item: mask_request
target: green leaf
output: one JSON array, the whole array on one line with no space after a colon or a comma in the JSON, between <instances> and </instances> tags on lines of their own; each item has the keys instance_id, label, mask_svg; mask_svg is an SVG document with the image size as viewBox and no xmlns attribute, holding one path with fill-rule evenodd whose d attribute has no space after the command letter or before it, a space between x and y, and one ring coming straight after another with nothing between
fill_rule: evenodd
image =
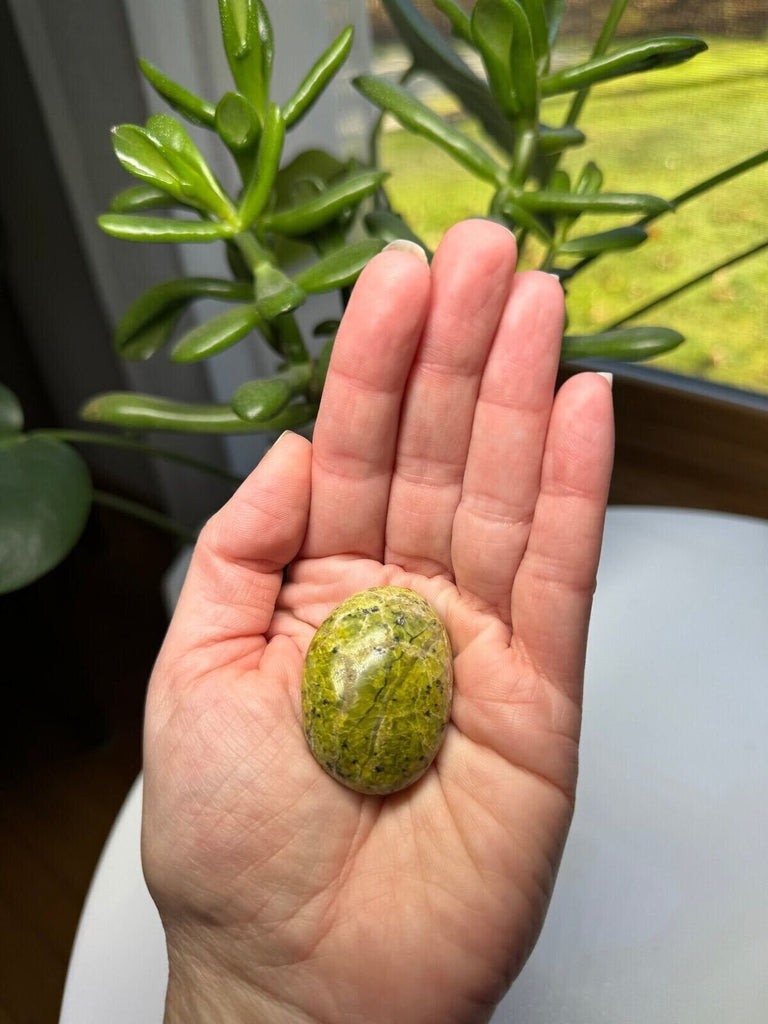
<instances>
[{"instance_id":1,"label":"green leaf","mask_svg":"<svg viewBox=\"0 0 768 1024\"><path fill-rule=\"evenodd\" d=\"M514 2L512 6L512 14L514 27L510 52L510 63L513 89L516 95L522 115L530 122L534 122L538 115L539 96L538 77L534 39L527 12L523 8L520 3ZM533 9L537 6L533 0L529 0L527 6ZM544 53L546 57L546 40Z\"/></svg>"},{"instance_id":2,"label":"green leaf","mask_svg":"<svg viewBox=\"0 0 768 1024\"><path fill-rule=\"evenodd\" d=\"M295 276L295 283L305 292L310 294L324 292L347 286L354 282L370 259L382 250L384 242L379 239L369 239L347 245L329 254Z\"/></svg>"},{"instance_id":3,"label":"green leaf","mask_svg":"<svg viewBox=\"0 0 768 1024\"><path fill-rule=\"evenodd\" d=\"M333 78L348 56L352 46L354 31L352 26L348 26L321 56L305 77L294 94L283 107L283 118L288 129L298 123L320 96Z\"/></svg>"},{"instance_id":4,"label":"green leaf","mask_svg":"<svg viewBox=\"0 0 768 1024\"><path fill-rule=\"evenodd\" d=\"M16 434L23 429L24 421L23 409L16 395L6 386L0 383L0 438L10 434Z\"/></svg>"},{"instance_id":5,"label":"green leaf","mask_svg":"<svg viewBox=\"0 0 768 1024\"><path fill-rule=\"evenodd\" d=\"M257 156L252 175L245 188L238 212L240 230L246 230L261 213L267 203L278 173L285 135L285 125L280 107L273 103L269 107L265 120Z\"/></svg>"},{"instance_id":6,"label":"green leaf","mask_svg":"<svg viewBox=\"0 0 768 1024\"><path fill-rule=\"evenodd\" d=\"M261 133L261 122L260 117L254 106L240 93L228 92L220 100L215 109L215 125L217 133L228 148L235 153L241 153L250 149L258 140Z\"/></svg>"},{"instance_id":7,"label":"green leaf","mask_svg":"<svg viewBox=\"0 0 768 1024\"><path fill-rule=\"evenodd\" d=\"M239 387L233 396L232 407L241 418L249 422L257 422L269 419L281 412L292 398L305 392L311 381L314 372L311 362L306 362L290 367L273 377L247 382Z\"/></svg>"},{"instance_id":8,"label":"green leaf","mask_svg":"<svg viewBox=\"0 0 768 1024\"><path fill-rule=\"evenodd\" d=\"M517 204L535 213L572 214L588 212L593 213L624 213L641 212L645 213L658 212L671 207L667 201L653 195L629 193L612 193L606 192L581 195L574 193L545 190L533 192L520 192L514 197Z\"/></svg>"},{"instance_id":9,"label":"green leaf","mask_svg":"<svg viewBox=\"0 0 768 1024\"><path fill-rule=\"evenodd\" d=\"M130 241L166 243L187 242L206 242L230 237L236 233L236 227L219 222L170 219L157 217L115 213L101 215L98 219L98 224L107 234Z\"/></svg>"},{"instance_id":10,"label":"green leaf","mask_svg":"<svg viewBox=\"0 0 768 1024\"><path fill-rule=\"evenodd\" d=\"M257 306L253 303L239 305L231 309L226 310L194 328L182 337L173 348L171 355L172 361L178 363L188 363L208 358L230 347L248 334L261 323L261 317Z\"/></svg>"},{"instance_id":11,"label":"green leaf","mask_svg":"<svg viewBox=\"0 0 768 1024\"><path fill-rule=\"evenodd\" d=\"M136 125L124 124L112 129L111 135L113 148L119 161L128 172L142 180L168 192L178 199L182 197L179 177L169 163L157 142L149 136L146 130Z\"/></svg>"},{"instance_id":12,"label":"green leaf","mask_svg":"<svg viewBox=\"0 0 768 1024\"><path fill-rule=\"evenodd\" d=\"M549 247L555 243L552 235L533 213L517 202L511 197L505 196L494 200L494 207L498 206L508 226L512 228L519 227L530 231Z\"/></svg>"},{"instance_id":13,"label":"green leaf","mask_svg":"<svg viewBox=\"0 0 768 1024\"><path fill-rule=\"evenodd\" d=\"M425 105L415 99L403 88L370 76L360 76L354 80L355 86L367 99L396 118L402 125L415 133L427 138L443 149L458 162L484 180L500 186L505 182L505 172L482 147L447 123Z\"/></svg>"},{"instance_id":14,"label":"green leaf","mask_svg":"<svg viewBox=\"0 0 768 1024\"><path fill-rule=\"evenodd\" d=\"M518 0L525 13L530 32L531 42L537 69L545 70L549 57L548 31L544 4L544 0Z\"/></svg>"},{"instance_id":15,"label":"green leaf","mask_svg":"<svg viewBox=\"0 0 768 1024\"><path fill-rule=\"evenodd\" d=\"M0 442L0 594L21 588L42 576L62 561L74 546L85 527L90 509L92 489L87 466L79 454L67 445L53 439L16 435Z\"/></svg>"},{"instance_id":16,"label":"green leaf","mask_svg":"<svg viewBox=\"0 0 768 1024\"><path fill-rule=\"evenodd\" d=\"M379 238L385 243L400 239L407 239L419 245L431 259L431 253L423 240L417 235L413 231L403 218L392 210L374 210L367 213L363 220L368 231Z\"/></svg>"},{"instance_id":17,"label":"green leaf","mask_svg":"<svg viewBox=\"0 0 768 1024\"><path fill-rule=\"evenodd\" d=\"M588 161L584 166L576 182L574 191L580 195L587 195L599 192L603 182L603 173L594 161Z\"/></svg>"},{"instance_id":18,"label":"green leaf","mask_svg":"<svg viewBox=\"0 0 768 1024\"><path fill-rule=\"evenodd\" d=\"M654 68L671 66L688 60L708 48L704 41L692 36L677 36L652 39L626 46L612 54L598 57L576 66L564 69L543 77L540 82L542 96L548 96L588 88L593 85L621 76L643 72Z\"/></svg>"},{"instance_id":19,"label":"green leaf","mask_svg":"<svg viewBox=\"0 0 768 1024\"><path fill-rule=\"evenodd\" d=\"M210 128L214 128L214 115L215 109L213 104L197 96L174 81L146 60L139 59L138 63L143 74L159 95L168 102L171 107L183 115L186 119L195 124Z\"/></svg>"},{"instance_id":20,"label":"green leaf","mask_svg":"<svg viewBox=\"0 0 768 1024\"><path fill-rule=\"evenodd\" d=\"M106 423L133 430L162 431L174 431L186 433L229 434L278 431L304 425L313 419L317 410L317 404L309 402L291 404L280 413L270 419L254 424L247 423L236 414L229 404L220 403L210 404L187 403L161 397L127 392L111 392L96 396L88 401L79 413L86 421Z\"/></svg>"},{"instance_id":21,"label":"green leaf","mask_svg":"<svg viewBox=\"0 0 768 1024\"><path fill-rule=\"evenodd\" d=\"M115 195L110 203L109 211L113 213L120 213L139 212L150 209L167 208L172 208L178 205L178 201L167 192L149 185L141 185L128 188Z\"/></svg>"},{"instance_id":22,"label":"green leaf","mask_svg":"<svg viewBox=\"0 0 768 1024\"><path fill-rule=\"evenodd\" d=\"M619 250L635 248L647 239L647 233L641 228L634 226L625 226L604 232L587 235L570 239L560 244L557 251L561 254L575 256L584 256Z\"/></svg>"},{"instance_id":23,"label":"green leaf","mask_svg":"<svg viewBox=\"0 0 768 1024\"><path fill-rule=\"evenodd\" d=\"M533 0L520 3L516 0L477 0L471 19L472 33L485 65L492 91L503 110L512 118L522 113L529 120L535 117L538 104L538 93L536 57L547 54L546 34L541 5ZM532 28L527 9L539 20L539 43L543 48L540 54L535 52Z\"/></svg>"},{"instance_id":24,"label":"green leaf","mask_svg":"<svg viewBox=\"0 0 768 1024\"><path fill-rule=\"evenodd\" d=\"M329 184L324 191L303 201L265 213L261 217L260 224L264 229L290 235L304 235L312 232L328 223L348 208L356 206L366 197L374 192L387 177L386 173L375 171L363 171L345 175Z\"/></svg>"},{"instance_id":25,"label":"green leaf","mask_svg":"<svg viewBox=\"0 0 768 1024\"><path fill-rule=\"evenodd\" d=\"M255 107L260 113L265 112L269 98L271 73L274 51L272 28L263 0L219 0L219 11L225 52L237 88Z\"/></svg>"},{"instance_id":26,"label":"green leaf","mask_svg":"<svg viewBox=\"0 0 768 1024\"><path fill-rule=\"evenodd\" d=\"M464 41L474 45L471 24L471 19L464 9L454 0L433 0L434 6L450 20L453 34Z\"/></svg>"},{"instance_id":27,"label":"green leaf","mask_svg":"<svg viewBox=\"0 0 768 1024\"><path fill-rule=\"evenodd\" d=\"M233 211L229 202L189 136L181 124L169 115L161 115L150 117L145 128L130 124L117 126L112 132L113 147L120 162L130 173L151 185L168 193L183 203L214 214L224 220L230 219Z\"/></svg>"},{"instance_id":28,"label":"green leaf","mask_svg":"<svg viewBox=\"0 0 768 1024\"><path fill-rule=\"evenodd\" d=\"M506 114L513 117L520 111L520 105L513 86L511 64L511 51L515 26L513 10L515 0L477 0L472 12L471 21L471 29L474 43L482 58L487 74L492 93Z\"/></svg>"},{"instance_id":29,"label":"green leaf","mask_svg":"<svg viewBox=\"0 0 768 1024\"><path fill-rule=\"evenodd\" d=\"M412 55L415 67L430 73L458 99L466 111L478 120L488 134L508 153L514 149L515 131L496 102L484 81L472 72L441 34L416 8L409 0L381 0L402 41Z\"/></svg>"},{"instance_id":30,"label":"green leaf","mask_svg":"<svg viewBox=\"0 0 768 1024\"><path fill-rule=\"evenodd\" d=\"M571 126L551 127L540 124L538 135L538 149L541 154L548 155L558 153L567 148L583 144L586 137L581 131Z\"/></svg>"},{"instance_id":31,"label":"green leaf","mask_svg":"<svg viewBox=\"0 0 768 1024\"><path fill-rule=\"evenodd\" d=\"M328 183L339 178L346 172L350 173L350 167L324 150L312 148L300 152L279 171L275 185L276 203L278 207L285 207L323 191Z\"/></svg>"},{"instance_id":32,"label":"green leaf","mask_svg":"<svg viewBox=\"0 0 768 1024\"><path fill-rule=\"evenodd\" d=\"M251 423L270 418L280 412L289 402L292 396L291 390L287 382L279 378L272 378L247 382L239 387L233 396L232 408L241 419Z\"/></svg>"},{"instance_id":33,"label":"green leaf","mask_svg":"<svg viewBox=\"0 0 768 1024\"><path fill-rule=\"evenodd\" d=\"M591 335L577 335L563 337L561 352L561 360L567 360L589 358L603 358L627 361L638 361L654 357L675 348L684 341L684 336L678 332L669 328L650 326L638 326L605 331Z\"/></svg>"},{"instance_id":34,"label":"green leaf","mask_svg":"<svg viewBox=\"0 0 768 1024\"><path fill-rule=\"evenodd\" d=\"M180 184L180 198L205 211L210 211L225 222L233 218L232 206L201 153L181 123L168 114L155 114L147 120L146 133L161 149L163 155L174 171Z\"/></svg>"},{"instance_id":35,"label":"green leaf","mask_svg":"<svg viewBox=\"0 0 768 1024\"><path fill-rule=\"evenodd\" d=\"M154 286L143 293L130 307L119 322L115 336L115 348L120 355L129 359L147 359L157 351L170 337L176 324L184 311L193 300L205 297L228 301L244 302L253 298L253 290L250 284L210 278L192 277L170 280Z\"/></svg>"},{"instance_id":36,"label":"green leaf","mask_svg":"<svg viewBox=\"0 0 768 1024\"><path fill-rule=\"evenodd\" d=\"M277 267L265 262L255 269L255 291L258 311L265 320L270 321L285 313L289 312L302 304L306 297L304 291L290 278Z\"/></svg>"}]
</instances>

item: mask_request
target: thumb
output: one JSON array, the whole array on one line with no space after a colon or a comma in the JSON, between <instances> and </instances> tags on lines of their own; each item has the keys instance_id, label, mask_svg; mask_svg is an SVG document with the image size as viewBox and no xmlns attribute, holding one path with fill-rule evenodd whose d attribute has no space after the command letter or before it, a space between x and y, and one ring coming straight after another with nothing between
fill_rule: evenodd
<instances>
[{"instance_id":1,"label":"thumb","mask_svg":"<svg viewBox=\"0 0 768 1024\"><path fill-rule=\"evenodd\" d=\"M231 639L263 635L269 625L282 581L282 570L299 552L307 526L310 498L311 442L296 434L287 432L282 435L231 498L207 523L200 534L174 617L174 626L180 622L186 635L187 647L206 645Z\"/></svg>"}]
</instances>

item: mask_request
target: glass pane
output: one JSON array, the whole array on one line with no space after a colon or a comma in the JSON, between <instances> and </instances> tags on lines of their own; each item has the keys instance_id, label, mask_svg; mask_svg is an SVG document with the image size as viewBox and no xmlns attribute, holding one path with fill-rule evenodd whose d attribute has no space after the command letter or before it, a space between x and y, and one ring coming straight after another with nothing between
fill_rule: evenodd
<instances>
[{"instance_id":1,"label":"glass pane","mask_svg":"<svg viewBox=\"0 0 768 1024\"><path fill-rule=\"evenodd\" d=\"M768 147L768 78L766 74L765 9L762 0L733 5L710 2L672 5L666 0L629 5L615 46L636 38L688 32L705 38L709 49L683 65L608 81L593 90L578 123L587 136L587 144L571 149L560 163L574 178L587 160L596 160L604 172L604 190L646 192L672 199L706 178ZM590 333L608 327L706 271L768 242L768 162L681 205L677 212L660 217L648 226L649 239L636 250L600 257L569 284L569 332ZM750 257L735 262L629 321L673 327L687 337L682 347L651 362L652 366L768 393L768 302L768 248L761 248ZM491 190L426 141L416 139L388 121L381 148L384 165L394 173L387 187L393 203L432 246L448 226L461 217L487 214ZM553 67L588 57L609 4L569 0ZM408 66L408 59L379 2L370 2L376 72L396 82ZM455 99L422 74L409 80L408 88L488 146L475 124L465 122ZM584 215L571 237L634 222L637 216L610 218ZM550 125L561 124L571 101L569 96L545 100L541 118ZM443 32L449 25L430 0L415 4ZM454 39L451 43L479 75L484 72L475 54ZM523 263L538 266L544 251L527 241ZM462 0L461 6L471 12L474 0Z\"/></svg>"}]
</instances>

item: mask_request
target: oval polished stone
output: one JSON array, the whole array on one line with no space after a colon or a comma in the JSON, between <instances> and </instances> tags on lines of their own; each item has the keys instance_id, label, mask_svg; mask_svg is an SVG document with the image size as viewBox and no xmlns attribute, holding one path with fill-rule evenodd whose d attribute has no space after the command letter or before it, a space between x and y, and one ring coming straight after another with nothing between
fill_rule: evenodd
<instances>
[{"instance_id":1,"label":"oval polished stone","mask_svg":"<svg viewBox=\"0 0 768 1024\"><path fill-rule=\"evenodd\" d=\"M391 794L412 784L425 773L439 749L450 716L453 681L452 651L445 628L427 601L408 589L397 587L377 587L355 594L336 608L321 625L310 643L305 664L302 691L303 725L309 746L318 763L337 781L358 792L377 795Z\"/></svg>"}]
</instances>

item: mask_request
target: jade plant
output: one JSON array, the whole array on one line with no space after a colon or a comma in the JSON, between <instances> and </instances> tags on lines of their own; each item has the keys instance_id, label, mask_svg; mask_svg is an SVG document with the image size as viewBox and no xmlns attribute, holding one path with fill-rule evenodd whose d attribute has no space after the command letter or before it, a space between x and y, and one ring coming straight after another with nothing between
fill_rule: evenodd
<instances>
[{"instance_id":1,"label":"jade plant","mask_svg":"<svg viewBox=\"0 0 768 1024\"><path fill-rule=\"evenodd\" d=\"M629 191L605 190L599 164L587 161L573 181L560 166L562 154L586 141L577 121L591 89L605 81L687 61L707 47L693 36L662 36L614 46L615 33L629 0L614 0L589 59L565 67L552 60L567 0L478 0L469 12L455 0L432 0L454 36L478 55L485 74L479 76L410 0L381 0L411 59L399 85L365 74L353 86L380 112L370 138L368 165L315 148L283 161L284 137L307 115L345 61L353 43L350 26L317 59L285 103L276 103L270 86L275 51L269 15L263 0L218 0L222 37L233 85L217 102L197 96L144 60L140 71L173 112L153 114L144 125L121 124L111 134L117 160L139 182L119 193L98 222L109 235L136 243L199 243L225 247L229 277L191 276L160 282L138 297L116 326L115 351L128 360L162 359L161 349L177 364L207 359L248 338L257 338L274 353L274 374L241 383L227 403L192 405L163 396L120 392L97 395L82 408L82 419L111 429L23 431L23 415L15 396L0 384L0 594L36 580L63 559L80 536L93 501L110 504L190 538L185 531L156 512L93 489L86 464L74 446L98 442L192 463L203 472L228 473L145 442L142 432L273 433L288 428L310 428L318 406L338 320L316 321L307 337L294 314L314 293L337 292L340 313L363 266L390 240L404 237L425 244L390 204L377 141L385 114L438 147L493 190L489 208L476 212L509 226L522 248L533 244L541 267L558 275L567 293L570 279L603 254L622 250L629 254L646 240L648 224L686 202L768 159L768 150L748 157L679 195L667 198ZM594 334L562 337L562 360L601 358L639 361L681 344L683 335L666 327L621 325ZM439 116L407 89L414 72L429 75L455 98L464 120ZM227 192L192 138L199 129L213 132L237 171L238 188ZM220 301L223 310L181 333L182 315L199 298ZM563 123L542 123L541 100L564 93L572 97ZM581 215L629 216L630 222L595 233L579 232ZM674 290L675 294L719 269L715 266ZM460 127L474 121L482 141Z\"/></svg>"}]
</instances>

